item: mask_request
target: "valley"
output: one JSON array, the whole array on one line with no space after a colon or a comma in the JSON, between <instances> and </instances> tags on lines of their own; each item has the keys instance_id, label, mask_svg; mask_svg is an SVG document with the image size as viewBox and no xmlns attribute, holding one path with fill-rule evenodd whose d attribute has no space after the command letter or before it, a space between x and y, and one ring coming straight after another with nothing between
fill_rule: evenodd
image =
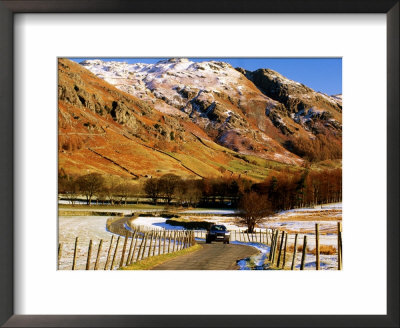
<instances>
[{"instance_id":1,"label":"valley","mask_svg":"<svg viewBox=\"0 0 400 328\"><path fill-rule=\"evenodd\" d=\"M325 269L336 269L340 265L338 240L341 236L338 226L342 218L342 98L339 93L332 96L319 92L267 68L252 70L232 66L224 61L194 61L184 58L170 58L151 63L132 63L95 59L85 60L79 63L60 57L58 64L58 174L59 212L59 268L69 270L74 256L74 270L102 266L106 269L124 268L157 253L161 256L176 256L175 252L189 252L195 241L202 243L206 232L198 229L195 225L224 224L231 231L233 242L237 242L239 255L241 245L255 247L260 253L256 259L241 259L240 268L265 268L254 263L266 262L265 253L277 252L278 241L282 250L283 236L289 255L294 236L305 241L309 235L309 243L306 251L293 254L293 261L300 262L307 252L308 263L302 263L301 269L314 269L316 242L314 236L317 223L320 230ZM144 250L133 248L134 260L131 250L126 254L129 239L131 248L143 244ZM98 248L96 264L91 256L92 247ZM118 243L124 239L123 250Z\"/></svg>"}]
</instances>

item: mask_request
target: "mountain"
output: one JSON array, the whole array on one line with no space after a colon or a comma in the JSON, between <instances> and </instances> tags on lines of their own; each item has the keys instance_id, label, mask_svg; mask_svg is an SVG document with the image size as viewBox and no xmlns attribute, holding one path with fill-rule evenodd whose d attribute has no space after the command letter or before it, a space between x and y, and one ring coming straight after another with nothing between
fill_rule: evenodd
<instances>
[{"instance_id":1,"label":"mountain","mask_svg":"<svg viewBox=\"0 0 400 328\"><path fill-rule=\"evenodd\" d=\"M341 136L341 124L342 102L341 95L331 96L315 91L308 87L298 82L291 80L272 70L268 69L259 69L253 72L245 70L241 68L236 69L243 74L251 81L252 81L263 94L283 104L286 110L284 112L280 111L272 110L269 115L273 121L281 122L284 117L289 117L294 121L302 126L306 131L311 131L315 134L322 133L326 134L330 132L335 136ZM286 126L282 132L285 133L293 134L293 131ZM280 124L284 127L286 125Z\"/></svg>"},{"instance_id":2,"label":"mountain","mask_svg":"<svg viewBox=\"0 0 400 328\"><path fill-rule=\"evenodd\" d=\"M252 179L261 180L267 176L269 168L279 169L302 166L311 155L306 150L317 145L320 150L311 150L323 159L340 158L341 154L332 153L331 148L341 148L341 100L318 93L302 85L287 85L289 80L274 72L278 79L274 82L268 82L271 75L252 72L234 68L227 63L214 61L196 63L183 58L175 58L152 64L129 64L121 62L106 62L99 60L88 60L78 64L66 59L60 59L58 87L59 101L59 167L69 174L80 174L91 171L131 177L137 179L146 176L160 176L166 173L200 177L244 175Z\"/></svg>"},{"instance_id":3,"label":"mountain","mask_svg":"<svg viewBox=\"0 0 400 328\"><path fill-rule=\"evenodd\" d=\"M262 69L252 72L239 68L235 69L227 63L214 61L194 62L184 58L174 58L151 64L129 64L118 62L104 62L100 60L88 60L80 64L101 78L122 90L138 97L153 105L159 111L173 115L182 115L188 117L199 126L216 142L233 150L287 163L300 164L301 162L283 150L280 145L302 157L307 156L313 159L341 158L341 153L342 103L340 98L326 95L315 91L300 83L286 78L277 72L267 69ZM323 147L324 156L305 154L301 148L305 145L309 148Z\"/></svg>"}]
</instances>

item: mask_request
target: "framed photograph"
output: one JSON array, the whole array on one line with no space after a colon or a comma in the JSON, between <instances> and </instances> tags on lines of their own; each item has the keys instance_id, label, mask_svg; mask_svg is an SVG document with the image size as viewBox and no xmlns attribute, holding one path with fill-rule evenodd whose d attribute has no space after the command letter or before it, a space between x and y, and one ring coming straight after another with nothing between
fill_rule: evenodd
<instances>
[{"instance_id":1,"label":"framed photograph","mask_svg":"<svg viewBox=\"0 0 400 328\"><path fill-rule=\"evenodd\" d=\"M365 2L309 1L205 3L124 1L82 1L0 1L1 40L2 149L1 169L3 217L0 221L1 282L0 321L3 326L216 326L399 326L398 264L399 128L399 33L399 1Z\"/></svg>"}]
</instances>

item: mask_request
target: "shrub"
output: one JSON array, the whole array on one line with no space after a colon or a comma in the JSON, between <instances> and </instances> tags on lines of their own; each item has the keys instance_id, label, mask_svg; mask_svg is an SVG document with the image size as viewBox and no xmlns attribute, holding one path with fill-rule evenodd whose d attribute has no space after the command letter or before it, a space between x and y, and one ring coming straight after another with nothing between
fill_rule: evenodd
<instances>
[{"instance_id":1,"label":"shrub","mask_svg":"<svg viewBox=\"0 0 400 328\"><path fill-rule=\"evenodd\" d=\"M197 230L204 229L208 230L211 226L213 223L205 221L181 221L168 219L165 223L174 226L181 226L189 230Z\"/></svg>"}]
</instances>

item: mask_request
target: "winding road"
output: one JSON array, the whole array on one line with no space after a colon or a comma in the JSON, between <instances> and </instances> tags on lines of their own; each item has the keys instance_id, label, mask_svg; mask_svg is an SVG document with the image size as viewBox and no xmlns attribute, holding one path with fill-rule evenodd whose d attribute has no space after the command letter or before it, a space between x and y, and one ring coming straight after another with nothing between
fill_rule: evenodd
<instances>
[{"instance_id":1,"label":"winding road","mask_svg":"<svg viewBox=\"0 0 400 328\"><path fill-rule=\"evenodd\" d=\"M249 246L231 244L215 243L207 244L204 242L198 242L202 247L200 250L184 255L178 257L154 267L152 270L237 270L238 268L236 262L241 259L249 257L258 253L258 250Z\"/></svg>"}]
</instances>

